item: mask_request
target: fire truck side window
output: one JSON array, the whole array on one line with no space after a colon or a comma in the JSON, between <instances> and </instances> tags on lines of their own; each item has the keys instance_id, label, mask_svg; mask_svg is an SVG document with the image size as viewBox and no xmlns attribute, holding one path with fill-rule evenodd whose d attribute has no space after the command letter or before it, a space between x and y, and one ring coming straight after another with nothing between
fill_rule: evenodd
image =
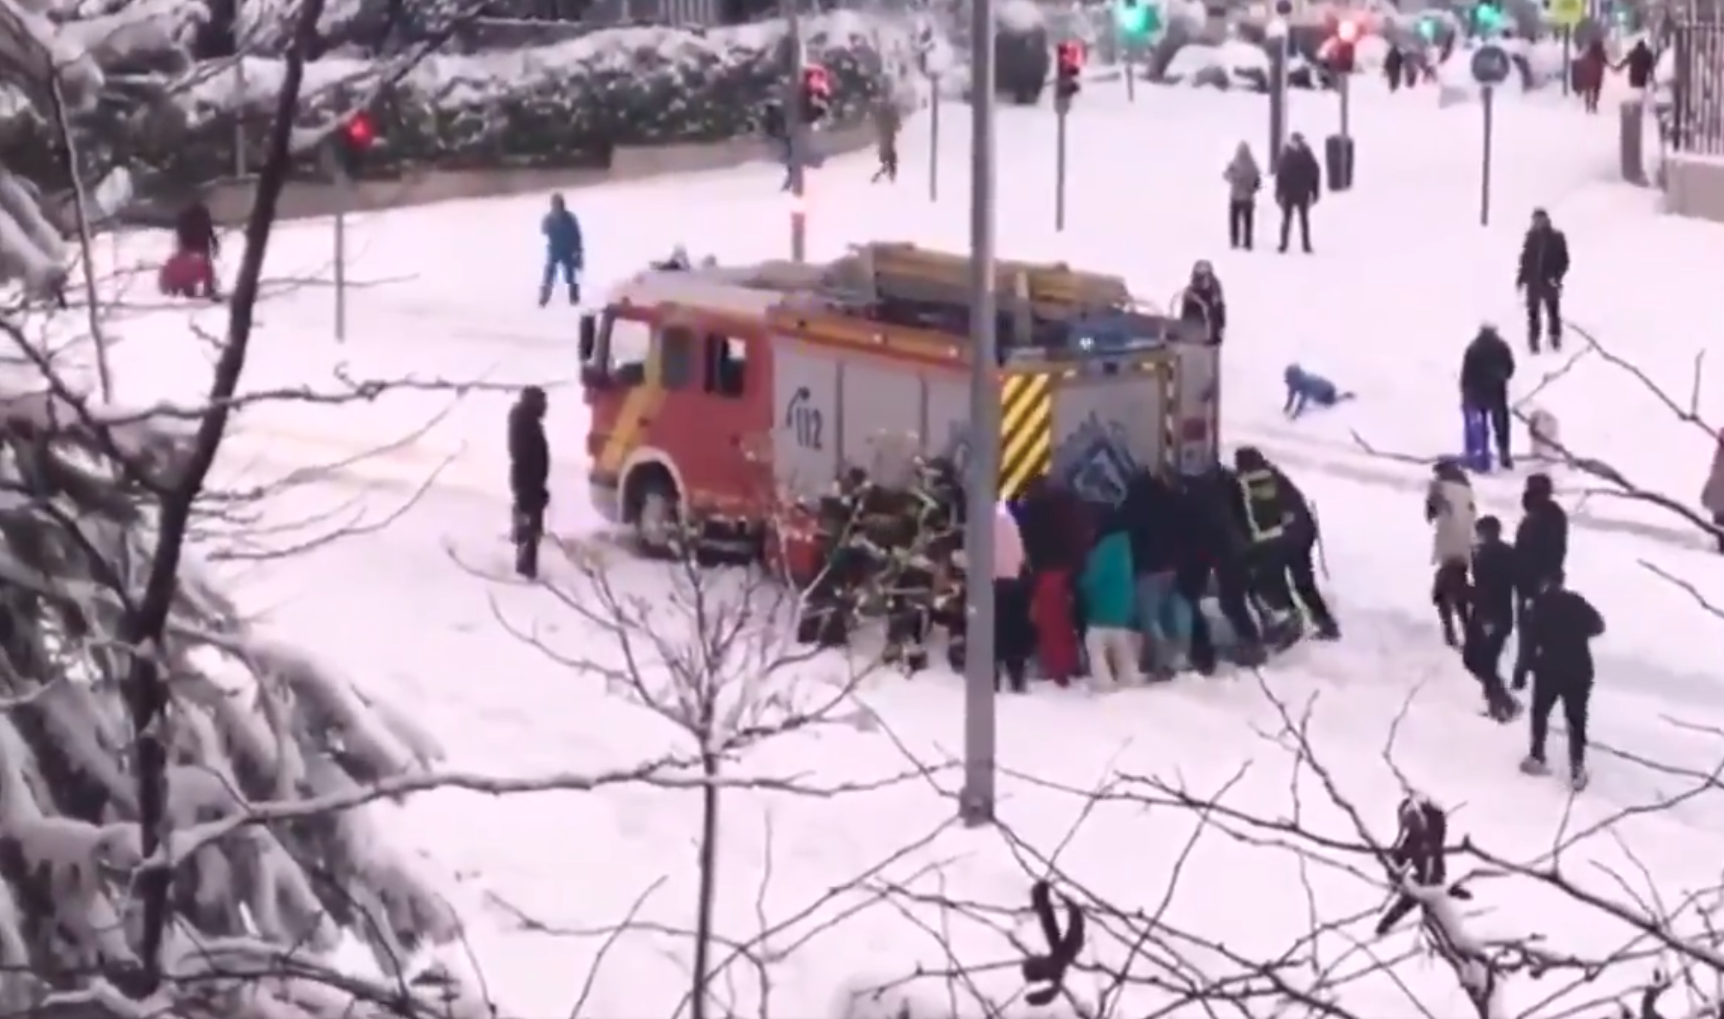
<instances>
[{"instance_id":1,"label":"fire truck side window","mask_svg":"<svg viewBox=\"0 0 1724 1019\"><path fill-rule=\"evenodd\" d=\"M724 396L739 397L743 395L745 387L745 346L743 341L716 334L708 334L705 338L706 392Z\"/></svg>"},{"instance_id":2,"label":"fire truck side window","mask_svg":"<svg viewBox=\"0 0 1724 1019\"><path fill-rule=\"evenodd\" d=\"M695 333L685 327L665 327L660 333L660 383L667 390L680 390L688 387L692 383L697 383L699 340Z\"/></svg>"}]
</instances>

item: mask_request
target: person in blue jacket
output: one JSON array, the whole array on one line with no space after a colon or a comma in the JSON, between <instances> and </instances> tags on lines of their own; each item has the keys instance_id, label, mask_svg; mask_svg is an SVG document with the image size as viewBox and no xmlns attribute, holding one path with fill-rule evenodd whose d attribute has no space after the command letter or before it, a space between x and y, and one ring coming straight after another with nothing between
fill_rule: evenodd
<instances>
[{"instance_id":1,"label":"person in blue jacket","mask_svg":"<svg viewBox=\"0 0 1724 1019\"><path fill-rule=\"evenodd\" d=\"M1284 379L1287 389L1287 398L1284 407L1284 415L1295 420L1303 414L1308 404L1314 404L1319 407L1330 407L1354 397L1353 393L1340 391L1334 383L1325 377L1307 371L1297 364L1289 364L1284 371Z\"/></svg>"},{"instance_id":2,"label":"person in blue jacket","mask_svg":"<svg viewBox=\"0 0 1724 1019\"><path fill-rule=\"evenodd\" d=\"M562 194L553 194L550 200L550 209L543 219L541 230L546 242L546 259L538 305L544 308L549 302L556 277L560 274L568 289L570 304L578 304L581 298L579 276L584 267L583 240L579 220L567 207Z\"/></svg>"}]
</instances>

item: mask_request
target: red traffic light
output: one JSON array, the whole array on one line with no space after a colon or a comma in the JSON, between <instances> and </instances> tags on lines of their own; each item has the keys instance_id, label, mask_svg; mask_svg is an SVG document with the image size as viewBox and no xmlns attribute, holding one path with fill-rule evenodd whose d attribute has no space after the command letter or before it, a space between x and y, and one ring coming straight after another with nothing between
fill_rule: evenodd
<instances>
[{"instance_id":1,"label":"red traffic light","mask_svg":"<svg viewBox=\"0 0 1724 1019\"><path fill-rule=\"evenodd\" d=\"M1335 30L1335 38L1343 44L1350 45L1358 40L1360 33L1359 25L1350 20L1341 20Z\"/></svg>"},{"instance_id":2,"label":"red traffic light","mask_svg":"<svg viewBox=\"0 0 1724 1019\"><path fill-rule=\"evenodd\" d=\"M1083 49L1079 43L1072 41L1066 41L1058 44L1056 51L1058 67L1061 73L1067 75L1074 75L1082 68L1084 60Z\"/></svg>"},{"instance_id":3,"label":"red traffic light","mask_svg":"<svg viewBox=\"0 0 1724 1019\"><path fill-rule=\"evenodd\" d=\"M345 138L353 147L361 149L369 148L377 138L376 126L369 114L361 112L352 115L343 127Z\"/></svg>"}]
</instances>

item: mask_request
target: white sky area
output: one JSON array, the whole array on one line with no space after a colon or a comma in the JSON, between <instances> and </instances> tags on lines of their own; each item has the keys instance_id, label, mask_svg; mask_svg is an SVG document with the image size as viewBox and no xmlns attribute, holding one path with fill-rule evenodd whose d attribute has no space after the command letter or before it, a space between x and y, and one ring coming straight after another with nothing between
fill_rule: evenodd
<instances>
[{"instance_id":1,"label":"white sky area","mask_svg":"<svg viewBox=\"0 0 1724 1019\"><path fill-rule=\"evenodd\" d=\"M1384 748L1410 781L1453 809L1450 831L1529 864L1588 826L1694 788L1724 759L1724 742L1703 727L1724 725L1724 625L1645 567L1653 563L1724 599L1724 563L1667 514L1584 492L1584 479L1557 478L1575 514L1568 574L1610 623L1597 648L1594 786L1571 805L1562 784L1519 776L1525 726L1500 728L1479 717L1476 687L1441 641L1428 598L1429 536L1420 511L1424 468L1366 454L1352 434L1383 450L1425 456L1457 451L1459 353L1483 320L1497 323L1520 355L1519 394L1569 362L1565 356L1526 357L1514 273L1520 235L1534 206L1546 208L1571 242L1568 354L1585 349L1581 328L1686 401L1696 360L1724 320L1724 229L1658 215L1653 194L1614 182L1614 111L1590 118L1552 96L1498 102L1491 227L1479 226L1481 112L1475 103L1439 109L1432 88L1389 97L1372 78L1356 87L1357 186L1316 206L1314 258L1273 253L1274 210L1262 203L1255 254L1227 251L1222 165L1241 138L1262 153L1268 114L1261 96L1146 88L1127 106L1120 86L1089 85L1071 117L1067 231L1053 231L1054 118L1040 109L999 111L999 252L1121 273L1148 299L1167 301L1197 259L1213 260L1230 298L1223 429L1228 444L1254 443L1283 464L1317 503L1344 642L1297 648L1265 670L1266 684L1308 722L1322 759L1384 837L1401 790ZM381 520L439 460L456 457L437 485L382 532L237 574L242 593L264 618L415 709L464 770L520 775L622 764L679 744L663 724L503 631L499 615L571 654L602 655L589 625L541 593L474 575L507 572L503 394L418 395L337 409L284 405L246 409L226 470L261 477L351 456L440 418L413 443L282 501L285 516L350 504ZM334 343L328 285L278 286L264 304L248 383L257 390L328 380L339 364L358 377L478 378L550 386L554 530L571 536L591 530L572 309L536 308L544 195L353 217L348 342ZM439 792L400 808L395 829L447 871L489 989L517 1016L568 1015L604 939L525 932L505 902L555 929L616 924L655 881L639 917L682 928L693 914L695 797L636 790L499 799ZM1091 788L1117 774L1152 775L1210 793L1244 770L1225 801L1238 809L1344 835L1347 825L1274 739L1275 705L1246 677L1180 682L1103 698L1049 691L1000 699L1001 816L1015 836L1045 854L1067 837L1084 801L1036 783ZM1166 909L1165 921L1250 956L1280 952L1322 918L1363 917L1310 949L1321 963L1365 969L1415 948L1410 932L1369 939L1382 889L1339 867L1300 868L1296 856L1207 831L1167 890L1194 827L1191 813L1104 803L1060 851L1059 866L1123 908ZM725 803L719 924L729 937L750 938L952 819L954 777L831 800L735 793ZM586 234L590 294L678 244L732 261L787 254L787 205L773 166L569 194ZM968 964L1017 959L1002 934L963 914L873 905L789 953L790 944L857 900L823 903L773 945L774 1013L829 1016L841 988L948 965L937 934ZM837 159L815 174L810 241L815 258L873 238L963 248L967 232L968 108L947 105L933 157L926 115L908 122L898 185L869 187L869 157ZM1704 430L1666 413L1633 377L1586 353L1539 396L1570 446L1693 505L1712 451ZM859 781L954 757L961 749L961 682L939 674L876 679L865 696L881 725L782 739L747 757L746 771ZM1707 790L1666 809L1631 815L1563 850L1560 866L1577 881L1620 895L1615 878L1668 897L1714 883L1724 842L1724 796ZM924 894L1023 909L1031 876L999 832L950 829L880 875ZM176 311L139 313L118 328L121 402L193 396L209 356ZM613 947L589 994L588 1015L674 1015L686 984L686 945L636 933ZM1628 935L1526 880L1479 882L1479 930L1544 936L1551 951L1607 953ZM1361 1014L1410 1015L1409 992L1435 1015L1469 1015L1441 964L1417 954L1335 992ZM1507 1014L1554 1014L1647 975L1655 960L1619 966L1586 989L1514 979ZM277 229L268 268L275 279L328 277L331 225L311 221ZM1280 418L1282 368L1294 360L1361 394L1356 402L1291 424ZM1317 143L1338 123L1333 95L1294 93L1292 125ZM723 984L734 1014L762 1014L755 975L739 966ZM1518 520L1518 481L1482 480L1482 508ZM650 598L659 567L623 563L620 582ZM1701 409L1724 421L1724 381L1705 378ZM119 249L121 261L157 261L163 238ZM1006 970L977 978L1004 1001L1020 987ZM933 983L911 992L940 1008L947 994ZM930 160L940 174L940 201L927 199ZM1192 953L1215 976L1227 964Z\"/></svg>"}]
</instances>

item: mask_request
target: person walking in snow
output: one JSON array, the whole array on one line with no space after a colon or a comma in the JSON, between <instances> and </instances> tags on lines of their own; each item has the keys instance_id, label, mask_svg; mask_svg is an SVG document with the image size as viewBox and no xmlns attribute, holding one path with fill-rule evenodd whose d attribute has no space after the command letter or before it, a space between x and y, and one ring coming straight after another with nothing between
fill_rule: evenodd
<instances>
[{"instance_id":1,"label":"person walking in snow","mask_svg":"<svg viewBox=\"0 0 1724 1019\"><path fill-rule=\"evenodd\" d=\"M1533 692L1530 713L1529 752L1520 769L1527 774L1540 775L1548 773L1545 751L1549 717L1558 704L1562 706L1567 735L1570 784L1577 791L1587 786L1586 762L1590 697L1596 674L1590 644L1605 632L1605 620L1585 597L1564 587L1564 575L1559 568L1536 599L1528 620L1523 624L1532 653Z\"/></svg>"},{"instance_id":2,"label":"person walking in snow","mask_svg":"<svg viewBox=\"0 0 1724 1019\"><path fill-rule=\"evenodd\" d=\"M1459 463L1447 457L1435 463L1425 502L1425 519L1433 528L1432 560L1435 566L1430 597L1437 611L1445 642L1453 648L1461 645L1454 625L1458 617L1463 633L1468 623L1468 574L1473 552L1473 542L1477 515L1473 491L1466 473Z\"/></svg>"},{"instance_id":3,"label":"person walking in snow","mask_svg":"<svg viewBox=\"0 0 1724 1019\"><path fill-rule=\"evenodd\" d=\"M581 228L577 218L567 207L562 194L552 194L550 201L550 207L542 221L541 231L546 243L546 258L539 298L539 307L545 307L549 302L556 279L560 275L567 288L570 304L579 304L581 297L579 278L584 268L584 246Z\"/></svg>"},{"instance_id":4,"label":"person walking in snow","mask_svg":"<svg viewBox=\"0 0 1724 1019\"><path fill-rule=\"evenodd\" d=\"M1486 710L1490 717L1499 722L1511 721L1520 710L1500 674L1500 658L1514 627L1516 596L1514 550L1502 540L1502 522L1494 516L1479 517L1475 530L1477 541L1472 551L1472 572L1462 656L1463 665L1480 683L1486 699Z\"/></svg>"},{"instance_id":5,"label":"person walking in snow","mask_svg":"<svg viewBox=\"0 0 1724 1019\"><path fill-rule=\"evenodd\" d=\"M545 525L545 515L550 499L548 488L550 453L544 426L547 403L545 391L536 385L524 387L508 414L507 447L510 470L510 487L513 506L512 538L516 551L515 567L518 575L530 581L538 576L538 552Z\"/></svg>"},{"instance_id":6,"label":"person walking in snow","mask_svg":"<svg viewBox=\"0 0 1724 1019\"><path fill-rule=\"evenodd\" d=\"M1570 255L1565 235L1554 227L1547 212L1543 208L1534 210L1530 227L1524 238L1518 262L1516 285L1524 294L1526 305L1528 346L1532 353L1539 354L1541 322L1553 350L1561 352L1562 328L1561 298L1565 277L1570 268Z\"/></svg>"},{"instance_id":7,"label":"person walking in snow","mask_svg":"<svg viewBox=\"0 0 1724 1019\"><path fill-rule=\"evenodd\" d=\"M1708 476L1701 494L1701 503L1710 516L1716 530L1715 538L1720 552L1724 552L1724 427L1717 434L1717 441Z\"/></svg>"},{"instance_id":8,"label":"person walking in snow","mask_svg":"<svg viewBox=\"0 0 1724 1019\"><path fill-rule=\"evenodd\" d=\"M1089 553L1079 580L1079 590L1087 624L1084 641L1092 681L1099 691L1137 685L1141 678L1138 665L1139 654L1134 631L1138 616L1130 537L1120 514L1108 512L1099 529L1101 536Z\"/></svg>"},{"instance_id":9,"label":"person walking in snow","mask_svg":"<svg viewBox=\"0 0 1724 1019\"><path fill-rule=\"evenodd\" d=\"M876 136L877 169L869 182L877 183L883 180L894 184L898 178L899 160L897 140L902 123L897 106L888 98L875 105L872 118Z\"/></svg>"},{"instance_id":10,"label":"person walking in snow","mask_svg":"<svg viewBox=\"0 0 1724 1019\"><path fill-rule=\"evenodd\" d=\"M1262 174L1248 143L1241 141L1223 175L1229 187L1228 226L1230 248L1253 250L1255 209L1256 197L1262 186Z\"/></svg>"},{"instance_id":11,"label":"person walking in snow","mask_svg":"<svg viewBox=\"0 0 1724 1019\"><path fill-rule=\"evenodd\" d=\"M1294 132L1290 137L1275 167L1275 196L1281 211L1278 252L1285 253L1289 245L1291 228L1295 217L1298 222L1302 250L1308 254L1312 253L1309 219L1310 210L1319 200L1322 188L1321 167L1301 133Z\"/></svg>"}]
</instances>

